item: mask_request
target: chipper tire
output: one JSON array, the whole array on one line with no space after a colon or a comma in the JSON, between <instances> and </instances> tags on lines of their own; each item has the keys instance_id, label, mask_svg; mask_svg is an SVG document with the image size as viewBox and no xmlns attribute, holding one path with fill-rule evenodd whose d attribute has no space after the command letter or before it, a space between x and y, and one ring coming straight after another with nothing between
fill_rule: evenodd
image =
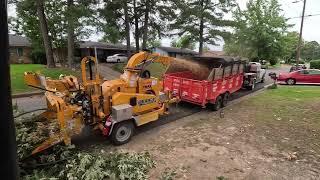
<instances>
[{"instance_id":1,"label":"chipper tire","mask_svg":"<svg viewBox=\"0 0 320 180\"><path fill-rule=\"evenodd\" d=\"M212 108L214 111L218 111L222 106L222 97L220 96L218 96L215 103L214 103Z\"/></svg>"},{"instance_id":2,"label":"chipper tire","mask_svg":"<svg viewBox=\"0 0 320 180\"><path fill-rule=\"evenodd\" d=\"M134 129L135 129L134 125L131 120L130 122L129 120L127 121L126 121L115 124L112 130L110 138L111 138L111 142L115 145L120 145L125 144L130 141L130 140L134 133Z\"/></svg>"}]
</instances>

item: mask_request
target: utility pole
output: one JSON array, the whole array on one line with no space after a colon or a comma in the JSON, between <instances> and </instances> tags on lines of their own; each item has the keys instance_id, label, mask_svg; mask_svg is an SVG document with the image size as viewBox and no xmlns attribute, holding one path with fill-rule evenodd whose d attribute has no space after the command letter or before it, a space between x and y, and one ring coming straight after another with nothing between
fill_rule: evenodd
<instances>
[{"instance_id":1,"label":"utility pole","mask_svg":"<svg viewBox=\"0 0 320 180\"><path fill-rule=\"evenodd\" d=\"M301 52L301 46L302 40L303 28L305 15L306 1L307 0L304 0L302 16L300 29L299 40L297 49L296 62L297 66L298 66L300 58Z\"/></svg>"},{"instance_id":2,"label":"utility pole","mask_svg":"<svg viewBox=\"0 0 320 180\"><path fill-rule=\"evenodd\" d=\"M17 166L16 144L15 135L15 128L13 119L12 108L11 96L10 73L9 63L8 38L8 34L7 11L7 0L0 0L0 55L0 70L1 74L0 79L0 88L1 92L0 99L0 115L1 113L0 122L0 142L1 146L0 161L1 168L0 169L0 177L3 179L8 179L13 180L18 179Z\"/></svg>"}]
</instances>

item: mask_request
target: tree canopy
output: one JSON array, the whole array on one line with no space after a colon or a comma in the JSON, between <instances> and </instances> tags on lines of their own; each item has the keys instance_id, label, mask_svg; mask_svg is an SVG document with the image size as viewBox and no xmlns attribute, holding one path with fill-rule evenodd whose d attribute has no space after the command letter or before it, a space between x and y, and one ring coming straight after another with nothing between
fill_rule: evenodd
<instances>
[{"instance_id":1,"label":"tree canopy","mask_svg":"<svg viewBox=\"0 0 320 180\"><path fill-rule=\"evenodd\" d=\"M279 4L277 0L250 0L247 4L247 9L242 11L239 7L234 14L234 18L238 23L234 33L232 37L226 41L225 50L228 54L238 55L247 57L251 59L263 59L268 60L277 59L283 56L285 51L286 35L287 31L290 26L287 21L283 14Z\"/></svg>"},{"instance_id":2,"label":"tree canopy","mask_svg":"<svg viewBox=\"0 0 320 180\"><path fill-rule=\"evenodd\" d=\"M173 40L171 43L172 48L173 47L184 48L193 49L191 50L195 49L195 44L196 46L195 42L196 43L192 37L193 36L187 35L182 36L181 38Z\"/></svg>"},{"instance_id":3,"label":"tree canopy","mask_svg":"<svg viewBox=\"0 0 320 180\"><path fill-rule=\"evenodd\" d=\"M223 39L226 43L224 48L227 54L244 56L253 59L264 59L268 60L281 58L287 60L294 59L296 50L298 33L294 32L288 32L289 25L281 10L278 0L249 0L245 10L241 10L237 5L236 0L116 0L58 0L54 1L44 0L11 0L16 6L17 17L10 17L10 29L18 34L24 34L32 41L34 57L44 57L45 51L44 45L50 45L54 48L68 48L68 63L70 67L74 56L73 48L77 46L77 42L86 38L93 33L93 29L102 36L101 41L127 44L127 53L131 54L130 45L135 43L136 51L146 48L161 46L161 37L169 37L173 39L171 45L175 47L194 49L198 46L200 55L207 46L215 45ZM320 48L317 42L303 42L301 56L308 60L320 58ZM36 2L43 4L44 16L48 32L42 31L43 27L39 19ZM228 16L233 13L233 18Z\"/></svg>"},{"instance_id":4,"label":"tree canopy","mask_svg":"<svg viewBox=\"0 0 320 180\"><path fill-rule=\"evenodd\" d=\"M174 13L172 20L173 22L170 26L171 30L175 31L178 36L186 35L194 41L199 42L199 53L202 54L204 44L216 45L216 42L220 40L220 38L224 38L228 37L230 33L224 28L234 26L234 22L230 20L224 19L224 16L232 11L236 5L235 0L177 0L173 0L174 4L174 9L178 9Z\"/></svg>"}]
</instances>

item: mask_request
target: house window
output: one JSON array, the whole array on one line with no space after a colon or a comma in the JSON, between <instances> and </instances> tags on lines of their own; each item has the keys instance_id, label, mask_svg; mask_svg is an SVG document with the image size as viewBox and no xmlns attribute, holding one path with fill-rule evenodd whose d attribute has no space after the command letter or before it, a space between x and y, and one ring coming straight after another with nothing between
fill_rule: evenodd
<instances>
[{"instance_id":1,"label":"house window","mask_svg":"<svg viewBox=\"0 0 320 180\"><path fill-rule=\"evenodd\" d=\"M23 48L17 48L17 54L19 57L23 56Z\"/></svg>"}]
</instances>

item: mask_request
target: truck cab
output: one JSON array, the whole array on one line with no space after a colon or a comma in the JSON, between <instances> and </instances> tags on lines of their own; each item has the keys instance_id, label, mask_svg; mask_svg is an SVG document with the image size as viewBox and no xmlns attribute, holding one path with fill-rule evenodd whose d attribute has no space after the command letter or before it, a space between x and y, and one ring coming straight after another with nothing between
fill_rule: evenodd
<instances>
[{"instance_id":1,"label":"truck cab","mask_svg":"<svg viewBox=\"0 0 320 180\"><path fill-rule=\"evenodd\" d=\"M257 62L249 62L246 67L245 73L244 75L244 79L243 86L248 89L251 90L255 89L255 85L258 83L263 83L265 79L266 71L265 69L262 69L262 67L261 63Z\"/></svg>"}]
</instances>

